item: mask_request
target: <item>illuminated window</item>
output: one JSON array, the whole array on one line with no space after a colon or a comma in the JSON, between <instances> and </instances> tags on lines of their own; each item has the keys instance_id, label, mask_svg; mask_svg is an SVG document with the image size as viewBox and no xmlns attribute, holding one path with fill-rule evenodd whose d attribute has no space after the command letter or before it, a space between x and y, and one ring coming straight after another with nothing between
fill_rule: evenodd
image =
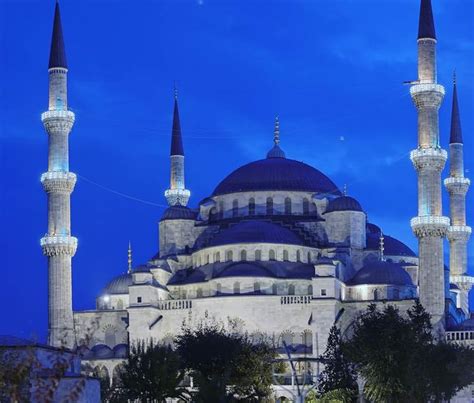
<instances>
[{"instance_id":1,"label":"illuminated window","mask_svg":"<svg viewBox=\"0 0 474 403\"><path fill-rule=\"evenodd\" d=\"M307 290L308 295L313 295L313 286L311 285L308 286L308 292Z\"/></svg>"},{"instance_id":2,"label":"illuminated window","mask_svg":"<svg viewBox=\"0 0 474 403\"><path fill-rule=\"evenodd\" d=\"M284 250L283 253L283 259L284 261L288 261L289 259L289 254L287 250Z\"/></svg>"},{"instance_id":3,"label":"illuminated window","mask_svg":"<svg viewBox=\"0 0 474 403\"><path fill-rule=\"evenodd\" d=\"M275 252L274 250L270 250L269 253L269 260L275 260Z\"/></svg>"},{"instance_id":4,"label":"illuminated window","mask_svg":"<svg viewBox=\"0 0 474 403\"><path fill-rule=\"evenodd\" d=\"M196 297L198 298L202 298L203 296L203 290L200 288L198 288L196 293Z\"/></svg>"},{"instance_id":5,"label":"illuminated window","mask_svg":"<svg viewBox=\"0 0 474 403\"><path fill-rule=\"evenodd\" d=\"M141 303L142 301L142 297L137 297L137 303Z\"/></svg>"},{"instance_id":6,"label":"illuminated window","mask_svg":"<svg viewBox=\"0 0 474 403\"><path fill-rule=\"evenodd\" d=\"M262 257L262 251L260 250L256 250L255 253L255 260L257 261L261 261Z\"/></svg>"}]
</instances>

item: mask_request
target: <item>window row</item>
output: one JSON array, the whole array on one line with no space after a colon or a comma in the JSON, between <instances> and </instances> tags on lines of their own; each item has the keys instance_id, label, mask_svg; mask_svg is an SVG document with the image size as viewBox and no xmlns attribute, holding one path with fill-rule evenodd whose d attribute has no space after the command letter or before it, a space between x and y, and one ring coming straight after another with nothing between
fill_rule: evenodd
<instances>
[{"instance_id":1,"label":"window row","mask_svg":"<svg viewBox=\"0 0 474 403\"><path fill-rule=\"evenodd\" d=\"M296 287L294 284L290 284L282 291L282 286L278 287L278 286L275 282L271 287L267 287L264 291L260 282L253 282L253 289L248 289L242 290L241 283L237 281L233 283L232 288L232 293L230 290L226 290L225 294L233 293L234 294L240 294L244 292L245 294L252 293L260 294L287 295L296 295ZM211 295L216 295L223 294L222 284L217 282L214 293L211 292ZM197 288L195 292L196 298L201 298L205 296L205 292L203 288ZM313 295L313 285L308 285L305 290L307 295ZM188 294L186 290L181 290L181 298L184 299L188 298Z\"/></svg>"}]
</instances>

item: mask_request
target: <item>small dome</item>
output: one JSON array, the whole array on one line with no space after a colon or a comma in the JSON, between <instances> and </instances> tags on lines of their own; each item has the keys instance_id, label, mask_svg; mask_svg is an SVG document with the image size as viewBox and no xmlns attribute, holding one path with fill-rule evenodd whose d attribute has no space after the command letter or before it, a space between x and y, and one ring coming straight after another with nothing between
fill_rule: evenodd
<instances>
[{"instance_id":1,"label":"small dome","mask_svg":"<svg viewBox=\"0 0 474 403\"><path fill-rule=\"evenodd\" d=\"M378 236L380 236L381 230L378 226L372 223L367 223L366 228L367 235L368 234L375 234Z\"/></svg>"},{"instance_id":2,"label":"small dome","mask_svg":"<svg viewBox=\"0 0 474 403\"><path fill-rule=\"evenodd\" d=\"M213 196L239 192L264 191L298 191L316 193L326 193L336 195L341 195L341 193L330 179L318 170L304 163L282 157L272 157L281 151L270 152L271 156L268 158L252 162L237 169L227 176L214 190Z\"/></svg>"},{"instance_id":3,"label":"small dome","mask_svg":"<svg viewBox=\"0 0 474 403\"><path fill-rule=\"evenodd\" d=\"M288 229L269 222L253 220L254 221L243 221L219 233L213 238L209 244L210 247L230 244L247 243L272 243L281 244L302 245L303 241L295 233Z\"/></svg>"},{"instance_id":4,"label":"small dome","mask_svg":"<svg viewBox=\"0 0 474 403\"><path fill-rule=\"evenodd\" d=\"M355 211L364 212L359 202L353 198L348 196L342 196L329 201L325 214L326 213L341 211Z\"/></svg>"},{"instance_id":5,"label":"small dome","mask_svg":"<svg viewBox=\"0 0 474 403\"><path fill-rule=\"evenodd\" d=\"M132 273L126 273L118 276L111 280L105 287L102 292L102 294L128 294L128 287L133 284Z\"/></svg>"},{"instance_id":6,"label":"small dome","mask_svg":"<svg viewBox=\"0 0 474 403\"><path fill-rule=\"evenodd\" d=\"M91 350L94 355L95 359L100 359L113 358L114 354L112 349L106 345L102 344L99 344L94 346Z\"/></svg>"},{"instance_id":7,"label":"small dome","mask_svg":"<svg viewBox=\"0 0 474 403\"><path fill-rule=\"evenodd\" d=\"M410 276L403 268L401 264L382 261L374 261L367 264L355 274L355 276L349 281L349 285L376 284L396 285L403 286L414 286Z\"/></svg>"},{"instance_id":8,"label":"small dome","mask_svg":"<svg viewBox=\"0 0 474 403\"><path fill-rule=\"evenodd\" d=\"M416 253L410 248L406 245L400 241L388 235L384 235L384 254L387 256L397 256L416 257ZM379 250L380 246L380 231L377 233L367 233L367 249L374 250Z\"/></svg>"},{"instance_id":9,"label":"small dome","mask_svg":"<svg viewBox=\"0 0 474 403\"><path fill-rule=\"evenodd\" d=\"M115 346L114 346L113 350L114 358L127 358L128 356L128 345L126 344L119 344Z\"/></svg>"},{"instance_id":10,"label":"small dome","mask_svg":"<svg viewBox=\"0 0 474 403\"><path fill-rule=\"evenodd\" d=\"M178 205L176 206L171 206L166 209L161 217L160 221L171 220L179 220L177 219L186 220L195 220L197 215L194 211L187 207Z\"/></svg>"}]
</instances>

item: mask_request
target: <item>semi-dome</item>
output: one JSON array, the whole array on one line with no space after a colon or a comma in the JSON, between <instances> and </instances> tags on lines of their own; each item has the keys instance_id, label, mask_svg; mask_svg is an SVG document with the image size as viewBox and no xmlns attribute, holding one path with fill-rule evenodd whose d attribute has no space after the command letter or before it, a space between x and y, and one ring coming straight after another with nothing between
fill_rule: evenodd
<instances>
[{"instance_id":1,"label":"semi-dome","mask_svg":"<svg viewBox=\"0 0 474 403\"><path fill-rule=\"evenodd\" d=\"M388 235L384 234L384 254L388 256L397 256L416 257L416 253L410 248L402 242ZM380 250L380 230L378 233L372 232L367 234L367 249L376 250Z\"/></svg>"},{"instance_id":2,"label":"semi-dome","mask_svg":"<svg viewBox=\"0 0 474 403\"><path fill-rule=\"evenodd\" d=\"M118 276L112 279L105 287L102 294L128 294L128 287L133 284L132 273L126 273Z\"/></svg>"},{"instance_id":3,"label":"semi-dome","mask_svg":"<svg viewBox=\"0 0 474 403\"><path fill-rule=\"evenodd\" d=\"M281 244L302 245L303 243L302 239L292 231L279 225L268 222L256 220L250 221L243 221L219 233L210 241L209 246L217 246L230 244L249 243L272 243Z\"/></svg>"},{"instance_id":4,"label":"semi-dome","mask_svg":"<svg viewBox=\"0 0 474 403\"><path fill-rule=\"evenodd\" d=\"M349 285L376 284L380 284L404 286L414 286L410 276L403 268L401 264L382 261L374 261L367 264L357 272L353 278L349 281Z\"/></svg>"},{"instance_id":5,"label":"semi-dome","mask_svg":"<svg viewBox=\"0 0 474 403\"><path fill-rule=\"evenodd\" d=\"M171 206L166 209L161 217L160 221L171 220L195 220L196 216L196 212L189 208L185 206L175 205L177 206Z\"/></svg>"},{"instance_id":6,"label":"semi-dome","mask_svg":"<svg viewBox=\"0 0 474 403\"><path fill-rule=\"evenodd\" d=\"M340 211L353 211L364 212L359 202L353 198L349 196L343 196L330 200L325 213Z\"/></svg>"},{"instance_id":7,"label":"semi-dome","mask_svg":"<svg viewBox=\"0 0 474 403\"><path fill-rule=\"evenodd\" d=\"M271 157L252 162L237 169L225 178L214 190L213 196L239 192L260 191L297 191L317 193L326 193L334 195L339 195L341 194L334 183L326 176L318 170L304 163L294 160L284 158L284 154L278 157Z\"/></svg>"}]
</instances>

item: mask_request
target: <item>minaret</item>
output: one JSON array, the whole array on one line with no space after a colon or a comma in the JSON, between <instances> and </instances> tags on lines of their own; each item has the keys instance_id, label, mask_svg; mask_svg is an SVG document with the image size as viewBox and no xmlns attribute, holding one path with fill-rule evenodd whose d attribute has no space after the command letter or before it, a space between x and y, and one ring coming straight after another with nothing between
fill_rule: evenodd
<instances>
[{"instance_id":1,"label":"minaret","mask_svg":"<svg viewBox=\"0 0 474 403\"><path fill-rule=\"evenodd\" d=\"M130 274L132 273L132 250L131 243L129 240L128 251L128 268L127 273Z\"/></svg>"},{"instance_id":2,"label":"minaret","mask_svg":"<svg viewBox=\"0 0 474 403\"><path fill-rule=\"evenodd\" d=\"M450 156L450 176L445 179L444 183L449 193L450 201L450 211L451 225L449 228L447 236L450 244L450 281L458 286L461 291L457 305L467 316L469 313L469 302L468 297L474 281L474 278L467 274L467 244L471 234L471 228L466 225L466 194L470 185L470 180L464 177L464 169L463 142L457 93L456 79L454 75L452 110L449 152Z\"/></svg>"},{"instance_id":3,"label":"minaret","mask_svg":"<svg viewBox=\"0 0 474 403\"><path fill-rule=\"evenodd\" d=\"M48 171L41 175L41 181L48 198L48 232L41 240L42 251L48 258L48 342L51 346L72 348L75 344L72 303L71 260L77 249L77 238L71 236L70 219L70 197L76 182L76 175L69 171L68 144L68 136L72 128L75 118L74 113L68 110L67 93L67 66L61 22L59 5L56 1L49 65L49 108L41 117L49 139L48 152Z\"/></svg>"},{"instance_id":4,"label":"minaret","mask_svg":"<svg viewBox=\"0 0 474 403\"><path fill-rule=\"evenodd\" d=\"M170 158L170 188L164 192L169 206L186 206L190 197L190 191L185 188L184 163L184 153L179 116L177 91L175 90L172 134Z\"/></svg>"},{"instance_id":5,"label":"minaret","mask_svg":"<svg viewBox=\"0 0 474 403\"><path fill-rule=\"evenodd\" d=\"M419 246L419 288L420 302L431 315L434 328L438 330L443 327L443 322L445 307L443 241L449 226L449 218L442 216L441 179L441 172L445 165L447 154L440 146L438 112L445 93L444 87L437 83L436 50L437 42L431 4L431 0L421 0L418 39L418 80L410 89L410 93L418 112L418 147L409 154L418 175L418 215L411 220L411 226L418 240Z\"/></svg>"}]
</instances>

